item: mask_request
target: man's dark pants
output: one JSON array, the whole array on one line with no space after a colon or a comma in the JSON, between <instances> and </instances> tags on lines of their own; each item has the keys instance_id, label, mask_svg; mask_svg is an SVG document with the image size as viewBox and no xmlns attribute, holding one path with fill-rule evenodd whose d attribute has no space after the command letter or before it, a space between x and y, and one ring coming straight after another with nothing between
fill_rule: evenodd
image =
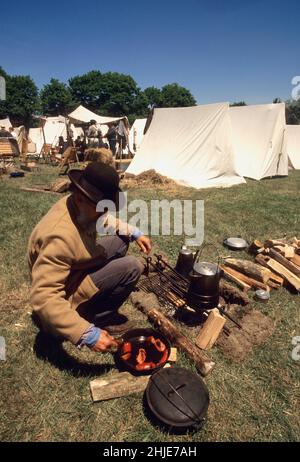
<instances>
[{"instance_id":1,"label":"man's dark pants","mask_svg":"<svg viewBox=\"0 0 300 462\"><path fill-rule=\"evenodd\" d=\"M93 282L99 290L90 300L80 305L77 309L78 313L90 322L96 324L109 323L110 318L117 312L118 308L122 305L134 288L142 273L143 267L141 263L133 256L125 256L128 249L128 241L117 236L109 236L101 238L100 244L105 250L107 259L102 267L89 274Z\"/></svg>"}]
</instances>

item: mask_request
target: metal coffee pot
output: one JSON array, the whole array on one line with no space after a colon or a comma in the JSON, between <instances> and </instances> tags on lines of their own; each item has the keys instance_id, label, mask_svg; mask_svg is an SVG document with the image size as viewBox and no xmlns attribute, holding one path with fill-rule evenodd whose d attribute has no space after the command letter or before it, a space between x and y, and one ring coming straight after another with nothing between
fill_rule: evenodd
<instances>
[{"instance_id":1,"label":"metal coffee pot","mask_svg":"<svg viewBox=\"0 0 300 462\"><path fill-rule=\"evenodd\" d=\"M190 283L188 291L188 302L193 309L200 311L216 307L219 302L219 285L223 272L220 268L219 263L212 263L205 261L199 261L202 251L205 246L211 244L207 244L202 247L201 253L196 255L193 267L189 274Z\"/></svg>"},{"instance_id":2,"label":"metal coffee pot","mask_svg":"<svg viewBox=\"0 0 300 462\"><path fill-rule=\"evenodd\" d=\"M178 273L187 278L190 272L193 268L194 260L194 253L190 250L186 247L188 246L183 245L180 250L175 268Z\"/></svg>"}]
</instances>

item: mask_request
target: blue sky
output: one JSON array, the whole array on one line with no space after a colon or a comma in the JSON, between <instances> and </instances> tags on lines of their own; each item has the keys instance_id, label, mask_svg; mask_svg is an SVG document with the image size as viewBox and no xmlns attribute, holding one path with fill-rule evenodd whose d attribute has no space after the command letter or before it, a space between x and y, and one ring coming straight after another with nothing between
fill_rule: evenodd
<instances>
[{"instance_id":1,"label":"blue sky","mask_svg":"<svg viewBox=\"0 0 300 462\"><path fill-rule=\"evenodd\" d=\"M103 71L116 71L131 75L142 89L152 85L160 87L168 83L176 82L189 88L199 103L230 102L243 100L251 104L270 102L276 97L287 99L291 97L292 86L291 81L292 77L300 74L300 37L299 30L300 0L200 0L104 1L31 1L22 2L4 2L1 7L0 50L0 65L10 74L30 74L40 88L53 77L67 83L68 78L95 69Z\"/></svg>"}]
</instances>

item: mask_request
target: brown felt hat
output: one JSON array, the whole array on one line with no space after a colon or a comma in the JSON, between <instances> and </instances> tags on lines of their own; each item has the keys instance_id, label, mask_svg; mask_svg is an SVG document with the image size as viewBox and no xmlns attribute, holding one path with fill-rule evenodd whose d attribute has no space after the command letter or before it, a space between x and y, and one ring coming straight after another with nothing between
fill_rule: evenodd
<instances>
[{"instance_id":1,"label":"brown felt hat","mask_svg":"<svg viewBox=\"0 0 300 462\"><path fill-rule=\"evenodd\" d=\"M101 200L107 199L113 201L119 209L120 206L119 195L122 191L119 187L119 176L116 170L112 167L106 164L99 162L91 162L84 170L74 169L69 171L68 175L72 183L87 197L96 204Z\"/></svg>"}]
</instances>

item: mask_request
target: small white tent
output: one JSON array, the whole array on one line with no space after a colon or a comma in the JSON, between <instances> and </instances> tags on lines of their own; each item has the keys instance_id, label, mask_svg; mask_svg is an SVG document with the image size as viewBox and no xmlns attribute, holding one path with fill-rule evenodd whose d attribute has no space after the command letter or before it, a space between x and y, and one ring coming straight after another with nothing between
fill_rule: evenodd
<instances>
[{"instance_id":1,"label":"small white tent","mask_svg":"<svg viewBox=\"0 0 300 462\"><path fill-rule=\"evenodd\" d=\"M295 169L300 169L300 125L286 125L285 136L285 149L289 159L291 166Z\"/></svg>"},{"instance_id":2,"label":"small white tent","mask_svg":"<svg viewBox=\"0 0 300 462\"><path fill-rule=\"evenodd\" d=\"M43 130L39 127L40 128L30 128L29 131L28 135L29 141L28 148L28 152L32 153L36 153L40 154L41 151L44 143L44 139L42 131Z\"/></svg>"},{"instance_id":3,"label":"small white tent","mask_svg":"<svg viewBox=\"0 0 300 462\"><path fill-rule=\"evenodd\" d=\"M135 156L127 170L128 173L137 174L150 169L154 169L159 173L168 177L181 184L197 188L214 187L224 187L246 182L245 180L234 171L233 153L229 134L230 130L229 107L228 103L215 104L180 108L156 108L149 128L145 134L139 150Z\"/></svg>"},{"instance_id":4,"label":"small white tent","mask_svg":"<svg viewBox=\"0 0 300 462\"><path fill-rule=\"evenodd\" d=\"M71 122L75 124L84 123L88 123L91 121L89 120L94 120L99 124L105 124L111 122L115 122L124 119L124 117L110 117L100 116L98 115L81 105L79 105L74 111L67 115L69 117Z\"/></svg>"},{"instance_id":5,"label":"small white tent","mask_svg":"<svg viewBox=\"0 0 300 462\"><path fill-rule=\"evenodd\" d=\"M29 138L36 146L35 152L40 153L42 149L44 143L49 144L53 147L57 146L59 139L61 135L65 140L67 137L67 133L66 129L65 118L61 116L57 117L48 117L45 122L43 127L33 128L29 129ZM73 132L75 132L75 127L73 127Z\"/></svg>"},{"instance_id":6,"label":"small white tent","mask_svg":"<svg viewBox=\"0 0 300 462\"><path fill-rule=\"evenodd\" d=\"M248 106L234 107L229 108L232 130L232 139L236 171L242 176L259 180L266 177L281 175L288 175L288 160L287 155L284 151L283 141L285 126L285 103L269 104Z\"/></svg>"},{"instance_id":7,"label":"small white tent","mask_svg":"<svg viewBox=\"0 0 300 462\"><path fill-rule=\"evenodd\" d=\"M133 124L130 130L129 135L129 146L132 153L136 152L139 148L143 138L144 134L144 129L146 124L147 118L142 118L144 119L136 119ZM134 149L135 146L135 151Z\"/></svg>"}]
</instances>

